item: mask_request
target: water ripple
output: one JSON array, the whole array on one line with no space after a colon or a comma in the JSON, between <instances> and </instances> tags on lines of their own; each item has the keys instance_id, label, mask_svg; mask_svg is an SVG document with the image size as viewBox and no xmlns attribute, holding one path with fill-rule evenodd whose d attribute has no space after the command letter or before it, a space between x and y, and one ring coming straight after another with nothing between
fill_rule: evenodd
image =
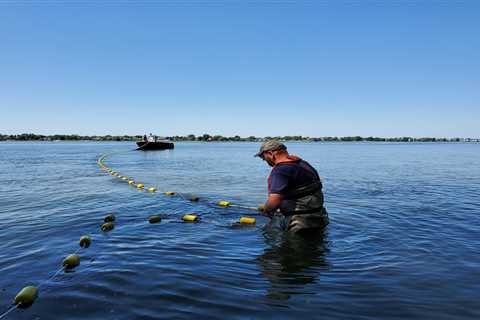
<instances>
[{"instance_id":1,"label":"water ripple","mask_svg":"<svg viewBox=\"0 0 480 320\"><path fill-rule=\"evenodd\" d=\"M108 150L127 151L133 147L127 143L0 143L0 273L0 304L5 307L24 285L43 284L39 298L31 308L13 312L11 319L263 319L277 318L366 319L475 319L479 318L480 237L479 199L480 193L479 144L407 144L291 143L288 148L311 162L321 173L331 223L323 235L306 240L263 227L268 219L259 217L255 226L240 228L231 226L246 211L189 203L179 198L141 192L99 171L95 164L97 157ZM175 150L166 152L124 152L107 158L108 165L162 191L182 191L217 200L228 200L254 206L265 200L268 167L251 157L259 145L250 143L178 143ZM78 249L78 238L89 233L93 240L90 248L79 250L83 261L73 272L63 273L47 281L60 266L63 258ZM104 216L113 212L117 218L115 229L108 234L98 231ZM201 223L187 224L180 220L183 214L193 212L203 217ZM162 214L163 220L158 224L148 224L146 218L152 214Z\"/></svg>"}]
</instances>

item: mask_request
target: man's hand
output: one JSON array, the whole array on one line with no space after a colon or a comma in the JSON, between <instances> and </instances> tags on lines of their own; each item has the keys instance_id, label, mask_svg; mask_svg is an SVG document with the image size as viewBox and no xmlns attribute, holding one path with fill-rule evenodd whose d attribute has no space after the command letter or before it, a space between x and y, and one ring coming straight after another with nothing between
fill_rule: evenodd
<instances>
[{"instance_id":1,"label":"man's hand","mask_svg":"<svg viewBox=\"0 0 480 320\"><path fill-rule=\"evenodd\" d=\"M267 201L264 206L263 212L269 217L271 218L276 210L280 207L281 203L283 200L283 196L279 194L271 193L273 194L269 194Z\"/></svg>"}]
</instances>

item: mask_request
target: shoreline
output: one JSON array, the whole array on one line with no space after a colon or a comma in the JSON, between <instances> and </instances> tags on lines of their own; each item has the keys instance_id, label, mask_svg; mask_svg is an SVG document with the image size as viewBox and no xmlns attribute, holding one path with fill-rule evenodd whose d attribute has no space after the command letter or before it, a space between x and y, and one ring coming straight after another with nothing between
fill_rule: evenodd
<instances>
[{"instance_id":1,"label":"shoreline","mask_svg":"<svg viewBox=\"0 0 480 320\"><path fill-rule=\"evenodd\" d=\"M370 136L366 137L358 136L344 136L340 137L334 136L312 137L307 137L298 135L286 136L272 136L260 137L250 136L246 137L234 136L226 136L205 134L197 136L190 134L185 136L158 136L158 140L167 140L173 142L180 142L184 141L195 142L262 142L273 139L285 142L407 142L473 142L475 143L480 142L480 138L464 137L411 137L407 136L397 137L378 137ZM140 141L144 139L144 135L88 135L66 134L42 135L30 133L14 134L9 135L0 133L0 141L84 141Z\"/></svg>"},{"instance_id":2,"label":"shoreline","mask_svg":"<svg viewBox=\"0 0 480 320\"><path fill-rule=\"evenodd\" d=\"M309 140L282 140L278 140L285 143L356 143L360 144L365 143L400 143L404 144L423 143L432 143L455 144L469 143L470 144L480 143L480 139L467 139L456 141L458 140L443 140L439 139L433 140L416 140L412 141L390 140L362 140L358 141L352 140L315 140L317 141ZM0 140L0 143L15 142L21 143L26 142L49 142L53 143L64 142L132 142L140 141L138 140L104 140L82 139L77 140L73 139L43 140L38 139L20 140L9 139L7 140ZM258 143L266 140L250 141L246 140L236 141L233 140L217 141L189 140L168 140L171 142L180 143L185 142L208 143L224 143L228 142L233 143Z\"/></svg>"}]
</instances>

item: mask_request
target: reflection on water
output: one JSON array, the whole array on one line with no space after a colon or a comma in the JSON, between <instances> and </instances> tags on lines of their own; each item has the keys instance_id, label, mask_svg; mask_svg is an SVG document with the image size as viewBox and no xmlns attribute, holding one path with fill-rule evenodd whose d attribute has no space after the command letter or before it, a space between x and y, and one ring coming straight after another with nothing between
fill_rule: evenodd
<instances>
[{"instance_id":1,"label":"reflection on water","mask_svg":"<svg viewBox=\"0 0 480 320\"><path fill-rule=\"evenodd\" d=\"M262 254L256 258L263 276L268 279L270 284L267 290L267 297L276 300L288 300L292 295L299 294L316 294L313 290L309 292L308 284L318 282L321 270L328 269L328 263L325 258L325 254L327 251L327 242L325 241L326 231L322 231L315 233L300 235L282 231L267 224L263 231L266 244L266 248Z\"/></svg>"}]
</instances>

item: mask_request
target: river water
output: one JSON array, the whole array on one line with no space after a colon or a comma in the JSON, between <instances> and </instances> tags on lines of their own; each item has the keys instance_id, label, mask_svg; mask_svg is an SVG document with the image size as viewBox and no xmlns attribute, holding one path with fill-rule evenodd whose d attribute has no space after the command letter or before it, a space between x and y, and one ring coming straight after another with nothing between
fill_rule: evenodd
<instances>
[{"instance_id":1,"label":"river water","mask_svg":"<svg viewBox=\"0 0 480 320\"><path fill-rule=\"evenodd\" d=\"M479 319L480 310L480 144L440 143L287 143L291 153L299 155L317 168L323 180L326 203L331 222L324 234L314 239L305 240L265 228L268 219L259 216L255 226L239 227L234 224L240 217L255 214L250 211L188 202L179 197L141 191L101 171L95 163L100 154L114 152L106 158L105 164L121 173L162 191L190 193L212 201L227 200L239 204L256 206L265 200L268 166L253 155L260 145L256 143L177 143L174 150L150 152L131 151L134 143L112 142L0 142L0 312L6 310L19 290L27 285L41 285L39 297L30 308L14 310L4 318L11 319L294 319ZM65 256L78 250L78 240L84 233L92 236L91 248L80 250L81 264L71 272L61 272L52 278ZM100 233L99 226L109 212L117 216L115 229L108 233ZM201 223L184 223L179 219L186 213L196 213L202 217ZM150 224L145 220L151 214L163 214L160 224Z\"/></svg>"}]
</instances>

